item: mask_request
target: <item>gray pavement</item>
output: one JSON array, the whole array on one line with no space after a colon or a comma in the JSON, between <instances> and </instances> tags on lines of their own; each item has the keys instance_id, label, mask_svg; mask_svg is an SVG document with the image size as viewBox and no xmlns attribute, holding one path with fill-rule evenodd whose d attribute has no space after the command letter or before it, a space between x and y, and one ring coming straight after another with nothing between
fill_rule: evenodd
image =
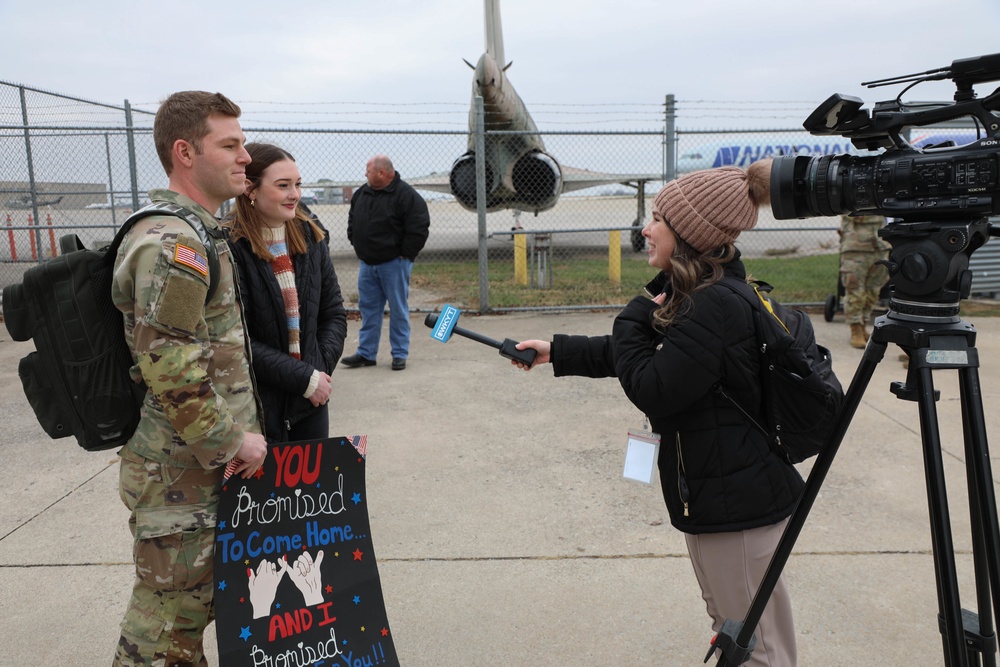
<instances>
[{"instance_id":1,"label":"gray pavement","mask_svg":"<svg viewBox=\"0 0 1000 667\"><path fill-rule=\"evenodd\" d=\"M641 415L625 400L616 381L553 377L549 366L526 373L514 369L492 349L456 336L446 345L431 340L420 316L415 316L411 357L405 372L391 372L386 354L374 368L336 370L331 411L333 434L368 433L368 477L372 533L396 649L403 665L437 667L480 665L699 665L712 633L680 534L669 526L658 488L622 479L626 429L641 425ZM887 386L905 375L892 347L873 378L786 570L792 590L802 665L943 665L916 406L892 396ZM0 666L109 664L132 579L127 514L118 497L115 453L85 453L71 440L50 441L37 424L21 392L15 368L31 344L14 343L0 327L0 450L5 488L0 513ZM936 372L945 463L964 606L974 608L957 372ZM496 338L548 337L555 332L599 334L610 331L612 312L464 316L460 325ZM981 380L988 429L995 433L1000 417L990 412L1000 397L1000 319L974 319L982 359ZM830 324L815 316L818 338L833 350L836 370L846 386L862 354L847 346L848 329L839 316ZM358 322L350 322L348 354L354 351ZM212 631L208 635L211 664L217 664Z\"/></svg>"}]
</instances>

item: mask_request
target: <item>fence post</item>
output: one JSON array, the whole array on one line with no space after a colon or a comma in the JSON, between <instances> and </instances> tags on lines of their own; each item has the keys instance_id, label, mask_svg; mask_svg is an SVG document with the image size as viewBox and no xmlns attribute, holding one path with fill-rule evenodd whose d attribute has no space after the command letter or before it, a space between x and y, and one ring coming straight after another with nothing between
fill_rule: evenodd
<instances>
[{"instance_id":1,"label":"fence post","mask_svg":"<svg viewBox=\"0 0 1000 667\"><path fill-rule=\"evenodd\" d=\"M129 101L125 98L124 103L126 122L127 146L128 147L130 178L130 183L132 195L132 210L135 211L139 209L139 199L136 162L134 134L132 111ZM112 204L114 201L114 196L112 192L111 197Z\"/></svg>"},{"instance_id":2,"label":"fence post","mask_svg":"<svg viewBox=\"0 0 1000 667\"><path fill-rule=\"evenodd\" d=\"M487 312L489 308L488 299L488 254L486 222L485 146L485 125L484 102L482 96L476 96L475 101L476 124L475 143L477 208L478 224L479 307L479 313Z\"/></svg>"},{"instance_id":3,"label":"fence post","mask_svg":"<svg viewBox=\"0 0 1000 667\"><path fill-rule=\"evenodd\" d=\"M663 164L663 178L664 182L672 180L676 177L676 150L677 142L675 120L676 122L676 115L675 98L673 94L667 94L665 97L665 119L663 145L664 145Z\"/></svg>"},{"instance_id":4,"label":"fence post","mask_svg":"<svg viewBox=\"0 0 1000 667\"><path fill-rule=\"evenodd\" d=\"M31 225L32 215L34 220L38 220L37 195L37 188L33 164L33 157L31 147L25 90L24 86L19 86L26 153L29 181L29 186L32 212L29 216L29 223ZM33 259L37 260L36 251L37 245L41 245L41 240L40 236L36 237L32 235L32 239ZM40 234L40 231L36 229L33 234Z\"/></svg>"}]
</instances>

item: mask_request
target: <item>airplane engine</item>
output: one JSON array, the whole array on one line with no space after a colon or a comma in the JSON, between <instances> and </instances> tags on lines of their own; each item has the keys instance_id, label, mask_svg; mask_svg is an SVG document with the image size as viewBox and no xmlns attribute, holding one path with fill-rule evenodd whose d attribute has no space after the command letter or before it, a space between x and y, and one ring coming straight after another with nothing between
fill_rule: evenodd
<instances>
[{"instance_id":1,"label":"airplane engine","mask_svg":"<svg viewBox=\"0 0 1000 667\"><path fill-rule=\"evenodd\" d=\"M451 168L449 180L452 193L463 207L469 210L476 210L477 203L476 184L476 159L474 154L470 152L456 159ZM498 183L491 166L488 161L485 165L485 174L487 202L492 199L491 195L496 188Z\"/></svg>"},{"instance_id":2,"label":"airplane engine","mask_svg":"<svg viewBox=\"0 0 1000 667\"><path fill-rule=\"evenodd\" d=\"M544 210L553 207L562 191L562 173L559 165L554 158L543 152L538 151L524 155L514 164L511 174L511 179L517 202L528 206L535 211Z\"/></svg>"}]
</instances>

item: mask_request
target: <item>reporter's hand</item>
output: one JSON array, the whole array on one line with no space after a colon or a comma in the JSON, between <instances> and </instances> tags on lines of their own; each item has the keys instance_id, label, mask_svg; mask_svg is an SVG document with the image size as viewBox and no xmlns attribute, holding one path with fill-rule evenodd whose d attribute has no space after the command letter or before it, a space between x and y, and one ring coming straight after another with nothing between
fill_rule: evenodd
<instances>
[{"instance_id":1,"label":"reporter's hand","mask_svg":"<svg viewBox=\"0 0 1000 667\"><path fill-rule=\"evenodd\" d=\"M519 342L515 348L519 350L532 349L536 350L537 354L532 365L528 366L522 363L512 359L511 364L527 371L541 364L550 363L551 343L547 341L537 340L526 340Z\"/></svg>"},{"instance_id":2,"label":"reporter's hand","mask_svg":"<svg viewBox=\"0 0 1000 667\"><path fill-rule=\"evenodd\" d=\"M332 391L331 376L324 372L320 372L319 377L319 382L316 389L309 399L314 407L325 405L328 401Z\"/></svg>"},{"instance_id":3,"label":"reporter's hand","mask_svg":"<svg viewBox=\"0 0 1000 667\"><path fill-rule=\"evenodd\" d=\"M239 475L245 479L249 478L262 466L267 454L267 443L265 437L260 434L245 432L243 442L235 457L240 462L234 473Z\"/></svg>"}]
</instances>

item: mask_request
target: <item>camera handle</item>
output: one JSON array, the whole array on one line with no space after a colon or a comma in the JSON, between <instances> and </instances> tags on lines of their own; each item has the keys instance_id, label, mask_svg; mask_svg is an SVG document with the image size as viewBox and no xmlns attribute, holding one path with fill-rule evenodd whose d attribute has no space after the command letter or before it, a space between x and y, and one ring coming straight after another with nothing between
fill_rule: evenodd
<instances>
[{"instance_id":1,"label":"camera handle","mask_svg":"<svg viewBox=\"0 0 1000 667\"><path fill-rule=\"evenodd\" d=\"M938 620L943 642L946 667L996 667L997 642L993 619L1000 616L1000 533L978 372L979 361L974 328L955 317L939 323L906 320L891 311L875 320L873 332L848 390L838 422L825 449L818 456L805 485L802 497L793 512L752 603L742 623L727 620L714 640L706 660L716 651L720 654L717 666L743 665L752 653L756 627L868 385L890 342L898 345L910 356L906 382L894 382L890 390L900 399L918 402L938 602ZM936 369L956 369L959 374L978 614L961 608L935 402L940 394L934 389L932 373Z\"/></svg>"}]
</instances>

